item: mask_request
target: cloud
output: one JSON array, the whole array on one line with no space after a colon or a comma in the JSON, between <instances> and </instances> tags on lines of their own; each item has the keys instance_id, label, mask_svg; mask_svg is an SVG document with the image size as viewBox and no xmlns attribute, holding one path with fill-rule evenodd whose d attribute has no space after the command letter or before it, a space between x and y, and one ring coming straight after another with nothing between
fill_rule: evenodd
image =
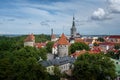
<instances>
[{"instance_id":1,"label":"cloud","mask_svg":"<svg viewBox=\"0 0 120 80\"><path fill-rule=\"evenodd\" d=\"M100 8L99 8L95 11L94 11L91 17L92 20L105 20L112 19L108 16L110 15L106 12L105 11L104 9Z\"/></svg>"},{"instance_id":2,"label":"cloud","mask_svg":"<svg viewBox=\"0 0 120 80\"><path fill-rule=\"evenodd\" d=\"M110 0L106 1L108 2L108 9L111 11L109 12L116 13L120 13L120 0Z\"/></svg>"},{"instance_id":3,"label":"cloud","mask_svg":"<svg viewBox=\"0 0 120 80\"><path fill-rule=\"evenodd\" d=\"M47 23L49 22L44 21L42 21L40 22L41 26L49 26L47 27L51 26Z\"/></svg>"},{"instance_id":4,"label":"cloud","mask_svg":"<svg viewBox=\"0 0 120 80\"><path fill-rule=\"evenodd\" d=\"M107 8L106 11L102 8L98 8L98 10L94 11L91 17L92 20L108 20L113 18L111 16L113 12L115 14L116 13L120 13L120 0L107 0L108 6L106 3L107 7L106 5Z\"/></svg>"},{"instance_id":5,"label":"cloud","mask_svg":"<svg viewBox=\"0 0 120 80\"><path fill-rule=\"evenodd\" d=\"M8 19L8 21L15 21L15 19Z\"/></svg>"}]
</instances>

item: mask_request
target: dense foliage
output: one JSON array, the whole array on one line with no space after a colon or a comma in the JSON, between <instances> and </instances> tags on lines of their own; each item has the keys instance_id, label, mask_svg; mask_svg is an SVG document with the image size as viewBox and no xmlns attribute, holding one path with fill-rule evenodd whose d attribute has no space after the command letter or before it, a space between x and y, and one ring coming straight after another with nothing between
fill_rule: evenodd
<instances>
[{"instance_id":1,"label":"dense foliage","mask_svg":"<svg viewBox=\"0 0 120 80\"><path fill-rule=\"evenodd\" d=\"M47 41L51 39L50 35L40 34L42 35L35 35L36 42L43 42Z\"/></svg>"},{"instance_id":2,"label":"dense foliage","mask_svg":"<svg viewBox=\"0 0 120 80\"><path fill-rule=\"evenodd\" d=\"M54 42L48 42L46 46L47 51L48 53L52 53L52 48L54 44Z\"/></svg>"},{"instance_id":3,"label":"dense foliage","mask_svg":"<svg viewBox=\"0 0 120 80\"><path fill-rule=\"evenodd\" d=\"M104 42L105 40L101 37L100 36L97 40L97 41Z\"/></svg>"},{"instance_id":4,"label":"dense foliage","mask_svg":"<svg viewBox=\"0 0 120 80\"><path fill-rule=\"evenodd\" d=\"M40 59L46 60L46 54L47 56L46 52L47 53L46 49L42 48L41 49L37 49L33 47L24 47L23 43L25 38L26 38L26 36L10 37L8 37L0 36L0 80L49 80L49 76L50 77L43 66L41 66L41 64L39 62ZM42 42L42 39L41 40ZM44 40L45 42L45 39Z\"/></svg>"},{"instance_id":5,"label":"dense foliage","mask_svg":"<svg viewBox=\"0 0 120 80\"><path fill-rule=\"evenodd\" d=\"M78 42L76 42L72 44L71 45L69 49L70 53L73 53L77 50L85 50L83 49L88 50L89 50L89 46L87 44Z\"/></svg>"},{"instance_id":6,"label":"dense foliage","mask_svg":"<svg viewBox=\"0 0 120 80\"><path fill-rule=\"evenodd\" d=\"M120 49L120 44L115 44L114 48L117 50Z\"/></svg>"},{"instance_id":7,"label":"dense foliage","mask_svg":"<svg viewBox=\"0 0 120 80\"><path fill-rule=\"evenodd\" d=\"M38 62L41 56L42 59L46 59L46 56L42 56L46 54L45 53L43 49L38 50L34 48L30 47L26 47L24 48L20 48L22 49L11 51L13 52L5 51L0 51L0 64L1 62L0 67L0 80L46 80L47 78L47 73L45 71L44 67L41 66ZM43 76L40 76L41 75Z\"/></svg>"},{"instance_id":8,"label":"dense foliage","mask_svg":"<svg viewBox=\"0 0 120 80\"><path fill-rule=\"evenodd\" d=\"M78 58L74 64L73 77L74 80L82 80L80 79L85 80L114 80L115 76L116 78L115 70L115 66L113 62L113 61L110 60L110 58L100 54L91 54L85 53L87 54L84 54L78 57Z\"/></svg>"}]
</instances>

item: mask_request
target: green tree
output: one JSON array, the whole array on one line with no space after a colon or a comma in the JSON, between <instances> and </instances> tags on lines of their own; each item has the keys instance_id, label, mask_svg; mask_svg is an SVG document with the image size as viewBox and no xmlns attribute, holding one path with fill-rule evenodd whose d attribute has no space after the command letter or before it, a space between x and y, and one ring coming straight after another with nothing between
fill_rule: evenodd
<instances>
[{"instance_id":1,"label":"green tree","mask_svg":"<svg viewBox=\"0 0 120 80\"><path fill-rule=\"evenodd\" d=\"M51 39L50 35L41 34L39 35L35 35L35 38L36 42L45 42Z\"/></svg>"},{"instance_id":2,"label":"green tree","mask_svg":"<svg viewBox=\"0 0 120 80\"><path fill-rule=\"evenodd\" d=\"M101 37L100 36L97 40L97 41L104 42L105 40Z\"/></svg>"},{"instance_id":3,"label":"green tree","mask_svg":"<svg viewBox=\"0 0 120 80\"><path fill-rule=\"evenodd\" d=\"M44 67L42 67L38 60L39 60L39 56L40 57L43 59L45 59L41 56L43 55L45 54L40 55L42 54L40 53L43 53L44 50L43 49L41 50L40 51L35 48L31 47L24 47L18 50L13 51L12 53L8 51L9 52L5 51L7 52L3 51L0 51L1 52L0 57L0 80L48 80L48 75Z\"/></svg>"},{"instance_id":4,"label":"green tree","mask_svg":"<svg viewBox=\"0 0 120 80\"><path fill-rule=\"evenodd\" d=\"M95 42L93 45L95 46L99 46L100 45Z\"/></svg>"},{"instance_id":5,"label":"green tree","mask_svg":"<svg viewBox=\"0 0 120 80\"><path fill-rule=\"evenodd\" d=\"M46 48L47 52L52 53L52 48L54 44L54 42L49 42L46 44Z\"/></svg>"},{"instance_id":6,"label":"green tree","mask_svg":"<svg viewBox=\"0 0 120 80\"><path fill-rule=\"evenodd\" d=\"M113 60L112 62L110 58L100 54L91 54L85 53L87 54L82 54L82 55L78 57L74 64L73 75L73 79L76 80L114 80L115 76L116 78L115 67Z\"/></svg>"},{"instance_id":7,"label":"green tree","mask_svg":"<svg viewBox=\"0 0 120 80\"><path fill-rule=\"evenodd\" d=\"M87 44L78 42L76 42L72 44L71 45L69 49L70 53L73 53L77 50L85 50L83 49L88 50L89 50L89 46Z\"/></svg>"},{"instance_id":8,"label":"green tree","mask_svg":"<svg viewBox=\"0 0 120 80\"><path fill-rule=\"evenodd\" d=\"M120 50L120 44L115 44L114 48L118 50L119 48Z\"/></svg>"}]
</instances>

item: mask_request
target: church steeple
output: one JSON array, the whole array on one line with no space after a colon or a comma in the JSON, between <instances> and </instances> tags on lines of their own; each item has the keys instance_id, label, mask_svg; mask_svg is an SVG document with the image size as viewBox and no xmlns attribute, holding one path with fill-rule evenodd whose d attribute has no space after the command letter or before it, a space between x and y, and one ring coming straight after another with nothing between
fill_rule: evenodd
<instances>
[{"instance_id":1,"label":"church steeple","mask_svg":"<svg viewBox=\"0 0 120 80\"><path fill-rule=\"evenodd\" d=\"M75 27L75 19L73 15L73 20L72 27Z\"/></svg>"},{"instance_id":2,"label":"church steeple","mask_svg":"<svg viewBox=\"0 0 120 80\"><path fill-rule=\"evenodd\" d=\"M76 37L76 32L75 21L75 17L73 15L73 19L71 31L71 37L74 38Z\"/></svg>"}]
</instances>

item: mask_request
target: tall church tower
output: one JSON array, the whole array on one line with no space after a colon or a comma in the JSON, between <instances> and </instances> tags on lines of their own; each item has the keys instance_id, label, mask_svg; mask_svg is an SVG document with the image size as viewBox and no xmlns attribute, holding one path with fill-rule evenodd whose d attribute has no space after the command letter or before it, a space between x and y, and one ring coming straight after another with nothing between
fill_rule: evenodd
<instances>
[{"instance_id":1,"label":"tall church tower","mask_svg":"<svg viewBox=\"0 0 120 80\"><path fill-rule=\"evenodd\" d=\"M76 30L75 23L75 19L73 15L73 21L71 31L71 37L74 38L76 37Z\"/></svg>"}]
</instances>

